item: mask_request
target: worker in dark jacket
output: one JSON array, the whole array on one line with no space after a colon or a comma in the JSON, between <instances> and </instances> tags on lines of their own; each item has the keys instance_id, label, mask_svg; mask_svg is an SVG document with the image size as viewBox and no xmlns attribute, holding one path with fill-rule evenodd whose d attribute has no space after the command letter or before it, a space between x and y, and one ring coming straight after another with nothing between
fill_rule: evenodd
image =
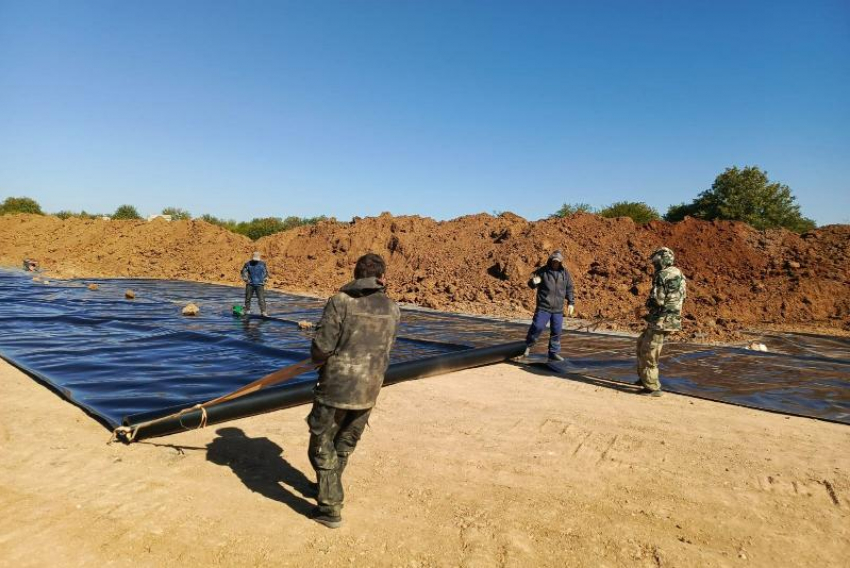
<instances>
[{"instance_id":1,"label":"worker in dark jacket","mask_svg":"<svg viewBox=\"0 0 850 568\"><path fill-rule=\"evenodd\" d=\"M529 355L531 348L549 323L550 329L550 336L548 350L548 357L550 361L564 361L560 354L560 343L563 326L563 314L566 301L567 307L567 316L573 316L575 303L573 282L570 275L563 263L563 254L558 250L551 254L546 265L536 270L529 281L529 286L537 291L536 307L533 319L527 335L525 356Z\"/></svg>"},{"instance_id":2,"label":"worker in dark jacket","mask_svg":"<svg viewBox=\"0 0 850 568\"><path fill-rule=\"evenodd\" d=\"M251 260L245 263L241 271L241 278L246 283L245 296L244 312L246 316L250 314L252 296L256 294L261 312L264 317L268 316L265 295L265 287L269 274L265 262L261 261L261 256L259 252L254 252Z\"/></svg>"},{"instance_id":3,"label":"worker in dark jacket","mask_svg":"<svg viewBox=\"0 0 850 568\"><path fill-rule=\"evenodd\" d=\"M353 281L343 286L339 292L328 300L311 346L311 355L314 362L321 364L313 407L307 419L310 432L309 458L317 476L318 487L317 506L313 513L314 520L330 528L336 528L342 525L341 511L344 497L341 476L364 430L383 383L400 317L399 307L385 293L385 261L378 255L369 253L356 262Z\"/></svg>"}]
</instances>

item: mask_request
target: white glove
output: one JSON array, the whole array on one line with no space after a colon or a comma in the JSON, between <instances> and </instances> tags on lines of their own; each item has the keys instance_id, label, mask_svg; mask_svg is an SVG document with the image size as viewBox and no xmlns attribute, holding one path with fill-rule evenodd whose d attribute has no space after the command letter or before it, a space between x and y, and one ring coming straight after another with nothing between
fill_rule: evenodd
<instances>
[{"instance_id":1,"label":"white glove","mask_svg":"<svg viewBox=\"0 0 850 568\"><path fill-rule=\"evenodd\" d=\"M568 317L572 317L574 315L575 309L573 305L568 305L567 310L567 315Z\"/></svg>"},{"instance_id":2,"label":"white glove","mask_svg":"<svg viewBox=\"0 0 850 568\"><path fill-rule=\"evenodd\" d=\"M532 280L535 285L539 285L542 281L541 277L537 275L535 275L532 279Z\"/></svg>"}]
</instances>

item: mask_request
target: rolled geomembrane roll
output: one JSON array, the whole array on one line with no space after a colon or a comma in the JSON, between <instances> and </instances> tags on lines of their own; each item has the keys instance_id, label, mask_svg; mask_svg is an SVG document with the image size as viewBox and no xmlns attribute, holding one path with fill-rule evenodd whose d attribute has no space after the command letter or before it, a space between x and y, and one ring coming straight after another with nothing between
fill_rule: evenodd
<instances>
[{"instance_id":1,"label":"rolled geomembrane roll","mask_svg":"<svg viewBox=\"0 0 850 568\"><path fill-rule=\"evenodd\" d=\"M390 365L385 375L384 385L392 384L506 361L522 354L527 346L524 342L514 342L484 348L470 349L423 359ZM294 383L289 387L261 391L206 408L205 424L209 425L312 402L315 382ZM204 420L202 411L198 409L183 413L178 416L172 415L157 419L149 414L130 415L123 419L123 424L131 430L132 435L119 436L126 442L172 434L201 427Z\"/></svg>"}]
</instances>

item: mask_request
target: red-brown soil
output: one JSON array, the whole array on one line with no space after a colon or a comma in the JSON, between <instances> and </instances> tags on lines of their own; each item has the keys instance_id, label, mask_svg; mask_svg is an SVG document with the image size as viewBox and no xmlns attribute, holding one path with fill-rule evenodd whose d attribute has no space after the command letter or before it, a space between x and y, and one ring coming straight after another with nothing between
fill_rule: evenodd
<instances>
[{"instance_id":1,"label":"red-brown soil","mask_svg":"<svg viewBox=\"0 0 850 568\"><path fill-rule=\"evenodd\" d=\"M255 247L268 259L272 287L321 295L330 294L349 278L356 258L367 251L381 253L389 262L389 293L398 300L436 309L514 317L529 317L535 297L526 284L531 270L542 263L552 249L562 249L575 282L578 316L585 318L615 318L621 325L638 327L632 311L642 305L651 281L647 256L660 245L674 249L678 263L689 280L689 297L685 307L685 337L701 339L734 339L736 330L753 327L790 326L825 332L850 331L850 225L831 225L800 236L786 231L758 231L742 223L689 220L674 224L656 222L640 227L627 218L607 219L588 214L530 222L512 214L467 216L443 222L417 217L394 217L386 214L376 218L356 219L349 224L331 221L270 236L255 242L200 221L179 222L99 221L21 215L0 217L0 264L17 266L25 255L33 257L52 275L67 277L121 276L173 278L239 284L239 268Z\"/></svg>"}]
</instances>

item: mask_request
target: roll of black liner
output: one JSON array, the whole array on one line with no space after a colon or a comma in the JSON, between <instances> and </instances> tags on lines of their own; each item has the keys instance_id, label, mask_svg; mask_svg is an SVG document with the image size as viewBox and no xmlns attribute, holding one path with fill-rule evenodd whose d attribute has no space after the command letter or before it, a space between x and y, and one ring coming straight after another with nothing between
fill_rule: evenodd
<instances>
[{"instance_id":1,"label":"roll of black liner","mask_svg":"<svg viewBox=\"0 0 850 568\"><path fill-rule=\"evenodd\" d=\"M394 364L389 367L385 375L384 386L392 384L502 362L522 354L526 347L524 342L511 343L461 351L423 359ZM315 382L295 383L290 387L262 391L210 407L206 411L206 424L210 425L312 402ZM149 415L132 415L124 418L123 425L136 429L132 441L172 434L197 428L201 425L202 413L199 409L179 415L150 420Z\"/></svg>"}]
</instances>

